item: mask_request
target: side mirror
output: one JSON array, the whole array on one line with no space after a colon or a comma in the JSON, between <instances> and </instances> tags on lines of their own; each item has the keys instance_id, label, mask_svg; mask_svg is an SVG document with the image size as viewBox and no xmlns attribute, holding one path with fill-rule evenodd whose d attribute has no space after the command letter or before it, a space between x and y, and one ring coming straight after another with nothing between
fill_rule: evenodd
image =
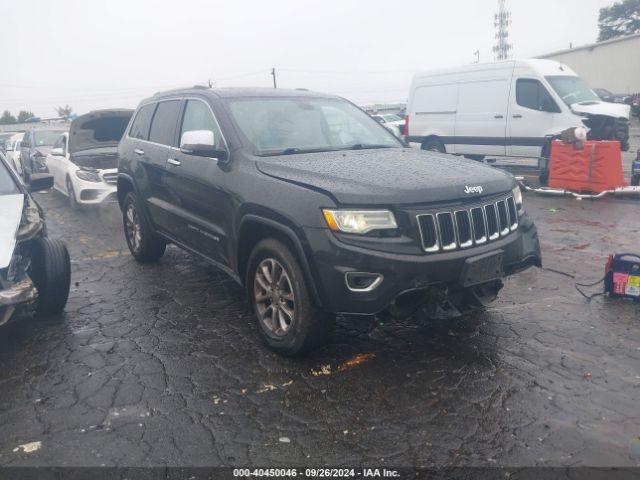
<instances>
[{"instance_id":1,"label":"side mirror","mask_svg":"<svg viewBox=\"0 0 640 480\"><path fill-rule=\"evenodd\" d=\"M28 187L29 191L34 192L48 190L52 188L54 184L54 180L53 175L44 173L35 173L30 176L29 184Z\"/></svg>"},{"instance_id":2,"label":"side mirror","mask_svg":"<svg viewBox=\"0 0 640 480\"><path fill-rule=\"evenodd\" d=\"M216 147L214 133L209 130L194 130L183 133L180 144L180 149L182 153L196 156L200 156L225 160L227 156L226 150L221 150Z\"/></svg>"},{"instance_id":3,"label":"side mirror","mask_svg":"<svg viewBox=\"0 0 640 480\"><path fill-rule=\"evenodd\" d=\"M51 149L50 154L53 156L64 156L64 149L60 147L56 147Z\"/></svg>"}]
</instances>

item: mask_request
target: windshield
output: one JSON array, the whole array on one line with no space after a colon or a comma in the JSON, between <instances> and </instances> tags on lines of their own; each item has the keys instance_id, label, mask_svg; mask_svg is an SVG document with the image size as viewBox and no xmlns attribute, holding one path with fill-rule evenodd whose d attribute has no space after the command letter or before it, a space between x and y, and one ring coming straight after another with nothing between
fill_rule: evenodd
<instances>
[{"instance_id":1,"label":"windshield","mask_svg":"<svg viewBox=\"0 0 640 480\"><path fill-rule=\"evenodd\" d=\"M593 101L599 101L600 99L587 85L582 78L575 76L547 76L546 78L556 92L566 104L570 106L570 104Z\"/></svg>"},{"instance_id":2,"label":"windshield","mask_svg":"<svg viewBox=\"0 0 640 480\"><path fill-rule=\"evenodd\" d=\"M402 119L398 116L394 114L387 114L389 115L384 115L384 117L387 121L391 122L402 121Z\"/></svg>"},{"instance_id":3,"label":"windshield","mask_svg":"<svg viewBox=\"0 0 640 480\"><path fill-rule=\"evenodd\" d=\"M368 148L390 148L403 146L396 138L368 115L350 103L341 99L301 97L297 98L251 98L233 99L228 102L233 119L246 138L253 146L257 155L274 155Z\"/></svg>"},{"instance_id":4,"label":"windshield","mask_svg":"<svg viewBox=\"0 0 640 480\"><path fill-rule=\"evenodd\" d=\"M36 146L53 146L55 142L58 138L62 132L53 130L51 131L43 130L34 132L34 138Z\"/></svg>"},{"instance_id":5,"label":"windshield","mask_svg":"<svg viewBox=\"0 0 640 480\"><path fill-rule=\"evenodd\" d=\"M9 168L6 162L4 155L0 151L0 195L7 195L20 193L13 177L9 171Z\"/></svg>"}]
</instances>

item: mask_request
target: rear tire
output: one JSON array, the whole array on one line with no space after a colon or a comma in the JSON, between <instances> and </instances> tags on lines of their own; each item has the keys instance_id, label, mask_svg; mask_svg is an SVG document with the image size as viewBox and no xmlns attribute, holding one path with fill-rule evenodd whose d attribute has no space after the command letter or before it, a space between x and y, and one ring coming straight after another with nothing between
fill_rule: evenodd
<instances>
[{"instance_id":1,"label":"rear tire","mask_svg":"<svg viewBox=\"0 0 640 480\"><path fill-rule=\"evenodd\" d=\"M276 239L265 239L258 243L250 255L246 284L259 329L268 346L277 353L287 356L291 356L303 354L324 343L333 326L333 317L321 311L313 305L302 269L298 261L286 245Z\"/></svg>"},{"instance_id":2,"label":"rear tire","mask_svg":"<svg viewBox=\"0 0 640 480\"><path fill-rule=\"evenodd\" d=\"M166 242L157 234L153 230L146 220L142 210L137 196L131 191L125 198L122 209L123 215L123 224L126 241L132 256L138 261L142 263L154 262L160 259L164 254L166 247Z\"/></svg>"},{"instance_id":3,"label":"rear tire","mask_svg":"<svg viewBox=\"0 0 640 480\"><path fill-rule=\"evenodd\" d=\"M421 149L424 150L442 153L446 153L446 149L443 143L436 137L433 137L428 139L422 144Z\"/></svg>"},{"instance_id":4,"label":"rear tire","mask_svg":"<svg viewBox=\"0 0 640 480\"><path fill-rule=\"evenodd\" d=\"M46 316L58 314L62 312L67 302L70 286L71 271L69 253L64 243L59 240L52 240L46 237L33 241L31 277L38 291L38 296L36 310L36 316Z\"/></svg>"}]
</instances>

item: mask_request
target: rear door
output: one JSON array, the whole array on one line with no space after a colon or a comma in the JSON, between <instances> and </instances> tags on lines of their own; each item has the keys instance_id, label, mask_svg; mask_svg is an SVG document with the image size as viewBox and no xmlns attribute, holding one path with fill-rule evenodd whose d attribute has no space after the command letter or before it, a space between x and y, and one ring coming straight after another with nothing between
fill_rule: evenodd
<instances>
[{"instance_id":1,"label":"rear door","mask_svg":"<svg viewBox=\"0 0 640 480\"><path fill-rule=\"evenodd\" d=\"M487 155L496 155L503 156L507 153L505 145L509 92L510 85L507 76L483 80L463 82L459 84L455 131L455 153L460 154Z\"/></svg>"},{"instance_id":2,"label":"rear door","mask_svg":"<svg viewBox=\"0 0 640 480\"><path fill-rule=\"evenodd\" d=\"M553 126L561 113L561 110L543 83L537 78L514 78L510 102L509 129L509 141L510 147L509 154L515 156L540 157L545 141L545 136L548 132L553 131Z\"/></svg>"},{"instance_id":3,"label":"rear door","mask_svg":"<svg viewBox=\"0 0 640 480\"><path fill-rule=\"evenodd\" d=\"M224 186L226 172L223 167L214 159L181 152L179 147L182 136L186 131L208 130L213 132L216 147L220 150L228 150L213 111L205 100L197 98L187 98L184 105L175 147L171 151L167 167L167 186L177 229L173 231L175 238L188 247L224 266L229 266L227 251L231 217L231 200Z\"/></svg>"},{"instance_id":4,"label":"rear door","mask_svg":"<svg viewBox=\"0 0 640 480\"><path fill-rule=\"evenodd\" d=\"M129 136L133 144L133 150L131 154L132 169L138 178L137 182L142 200L146 204L147 210L156 228L166 232L170 225L170 218L167 211L168 206L165 179L166 164L168 156L169 146L151 140L152 121L156 123L153 139L157 139L158 131L162 122L172 122L171 118L167 119L162 118L168 106L159 107L167 101L146 104L139 109L129 131ZM173 100L173 107L179 107L179 100ZM177 112L173 117L174 123L177 117Z\"/></svg>"}]
</instances>

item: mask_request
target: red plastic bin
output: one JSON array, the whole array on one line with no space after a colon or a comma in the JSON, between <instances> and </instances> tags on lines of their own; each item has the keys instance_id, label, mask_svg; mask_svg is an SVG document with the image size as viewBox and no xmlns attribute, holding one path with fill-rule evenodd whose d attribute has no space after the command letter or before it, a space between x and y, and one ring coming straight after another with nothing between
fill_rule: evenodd
<instances>
[{"instance_id":1,"label":"red plastic bin","mask_svg":"<svg viewBox=\"0 0 640 480\"><path fill-rule=\"evenodd\" d=\"M548 183L549 187L565 189L577 192L597 193L628 185L624 182L620 144L616 141L587 141L582 149L577 149L571 144L566 144L560 141L553 141L551 149L549 179Z\"/></svg>"}]
</instances>

